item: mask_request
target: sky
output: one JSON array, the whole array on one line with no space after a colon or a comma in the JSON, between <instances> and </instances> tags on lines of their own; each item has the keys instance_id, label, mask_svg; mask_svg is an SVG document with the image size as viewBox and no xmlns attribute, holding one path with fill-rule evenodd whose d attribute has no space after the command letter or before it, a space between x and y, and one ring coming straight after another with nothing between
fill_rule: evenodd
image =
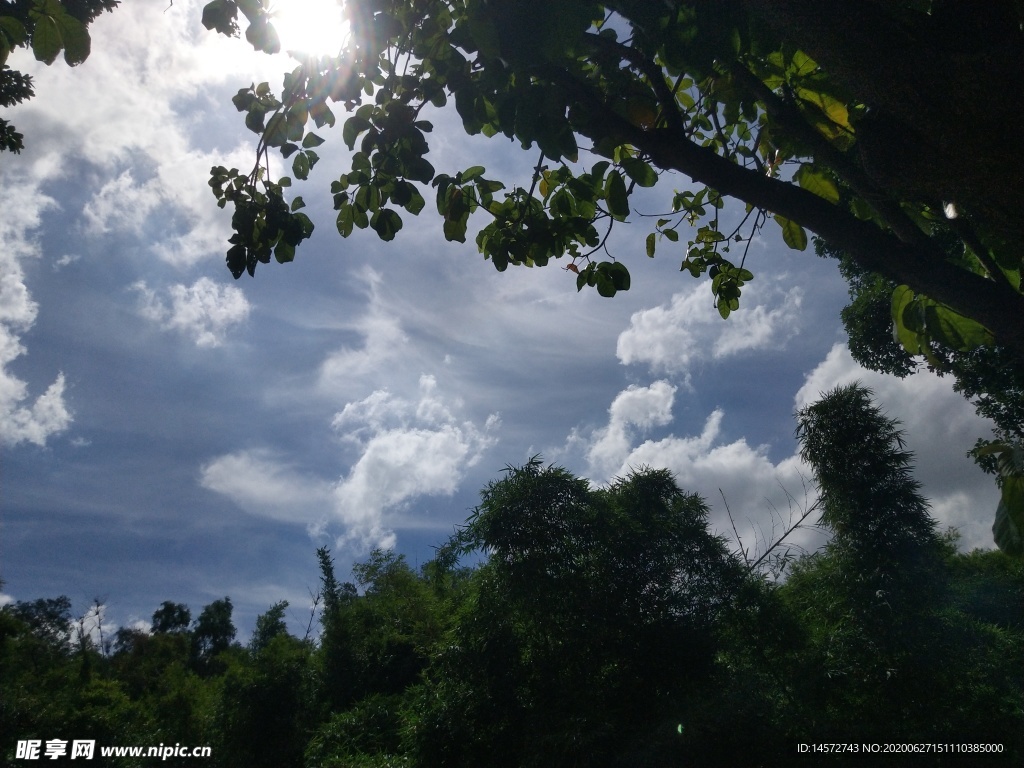
<instances>
[{"instance_id":1,"label":"sky","mask_svg":"<svg viewBox=\"0 0 1024 768\"><path fill-rule=\"evenodd\" d=\"M641 466L667 467L683 488L706 497L712 529L754 553L814 500L811 472L799 459L792 414L835 386L861 380L887 414L900 420L939 528L958 527L964 548L989 547L998 490L963 454L992 428L942 379L924 371L902 380L862 370L849 356L839 316L848 294L833 262L787 249L773 223L754 242L746 265L754 271L740 310L724 322L716 313L708 282L678 271L684 244L660 243L654 260L643 253L652 219L689 180L672 174L634 200L635 214L609 238L610 252L630 268L633 288L608 300L577 288L562 264L499 273L468 244L447 243L430 205L388 244L368 230L342 240L334 226L329 182L350 168L340 129L323 131L322 159L300 190L316 228L291 265L260 265L254 279L233 280L224 263L231 213L219 210L207 184L211 165L251 168L256 142L229 101L236 90L267 79L276 87L293 64L284 54L271 58L202 28L200 0L135 0L94 22L92 56L78 68L38 65L22 50L9 63L35 75L36 99L1 113L25 134L25 152L0 157L0 604L67 594L80 614L98 599L107 627L144 626L164 600L187 603L195 616L211 601L230 595L242 640L272 603L288 599L291 630L304 634L318 580L315 550L330 547L341 579L375 547L393 547L416 567L473 511L483 485L537 454L600 485ZM465 137L456 114L431 113L430 159L440 173L484 164L488 177L527 183L534 155L501 138ZM806 528L791 538L809 550L821 545L821 533Z\"/></svg>"}]
</instances>

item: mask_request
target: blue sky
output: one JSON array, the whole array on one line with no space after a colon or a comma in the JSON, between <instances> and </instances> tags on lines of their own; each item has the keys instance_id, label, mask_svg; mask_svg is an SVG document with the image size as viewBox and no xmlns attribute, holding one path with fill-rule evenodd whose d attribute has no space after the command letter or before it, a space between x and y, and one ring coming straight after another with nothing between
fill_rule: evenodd
<instances>
[{"instance_id":1,"label":"blue sky","mask_svg":"<svg viewBox=\"0 0 1024 768\"><path fill-rule=\"evenodd\" d=\"M833 263L786 249L774 224L754 243L748 263L755 273L740 312L722 322L707 284L678 271L683 247L663 241L654 260L643 255L651 219L688 180L669 176L634 203L638 214L613 234L609 250L631 268L634 287L610 300L575 289L575 276L559 267L497 271L472 246L446 243L430 206L387 245L368 230L341 240L330 208L329 181L349 168L340 131L326 132L321 161L301 191L317 229L292 265L266 265L236 283L223 264L230 214L218 209L206 183L211 165L251 167L255 140L229 102L234 91L255 81L279 82L288 58L263 56L201 28L201 2L132 2L94 23L91 59L76 69L39 67L21 52L10 63L35 74L37 98L5 114L26 136L26 151L0 161L0 601L68 595L82 613L95 597L106 604L108 627L146 621L164 599L188 603L193 610L229 594L242 635L271 603L287 598L293 630L304 631L317 578L315 548L332 547L341 576L373 546L393 546L414 563L423 562L469 513L486 481L537 453L599 483L642 465L669 467L684 487L707 497L717 531L730 532L724 497L748 547L790 514L787 492L802 506L809 474L795 455L793 411L836 385L860 379L902 424L939 524L959 526L966 546L989 546L997 491L963 454L991 428L942 380L923 372L902 381L862 371L848 356L839 317L847 291ZM534 155L502 139L467 138L453 113L432 114L431 161L442 172L484 164L490 178L527 179ZM821 540L810 530L796 539L813 547Z\"/></svg>"}]
</instances>

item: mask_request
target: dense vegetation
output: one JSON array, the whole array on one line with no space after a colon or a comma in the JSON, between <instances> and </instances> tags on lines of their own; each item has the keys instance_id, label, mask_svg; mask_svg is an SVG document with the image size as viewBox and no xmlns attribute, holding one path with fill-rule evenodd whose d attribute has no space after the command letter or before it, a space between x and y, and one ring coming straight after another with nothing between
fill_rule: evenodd
<instances>
[{"instance_id":1,"label":"dense vegetation","mask_svg":"<svg viewBox=\"0 0 1024 768\"><path fill-rule=\"evenodd\" d=\"M15 603L0 610L0 748L11 762L15 739L88 738L107 745L184 744L212 746L212 759L165 762L254 767L780 765L794 761L797 743L998 743L1005 751L984 761L1018 763L1024 755L1024 562L997 551L957 552L955 534L938 534L913 477L897 426L870 403L869 393L855 386L837 390L798 414L798 436L821 492L822 523L833 534L824 549L796 560L780 582L758 572L708 529L708 509L703 499L680 490L668 471L643 469L602 488L534 459L488 484L472 517L418 572L395 552L376 551L353 569L354 583L338 581L329 551L319 549L321 632L298 639L287 631L283 601L263 613L247 646L236 642L229 597L210 603L194 620L188 607L166 601L154 612L151 631L124 628L98 643L74 619L66 597ZM915 765L974 764L979 755L916 755ZM839 764L878 763L861 754L830 757Z\"/></svg>"}]
</instances>

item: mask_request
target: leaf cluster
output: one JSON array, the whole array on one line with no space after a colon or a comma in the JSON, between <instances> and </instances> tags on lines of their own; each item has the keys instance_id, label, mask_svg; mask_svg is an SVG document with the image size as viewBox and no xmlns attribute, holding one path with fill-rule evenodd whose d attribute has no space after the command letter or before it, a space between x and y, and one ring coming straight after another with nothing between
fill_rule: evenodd
<instances>
[{"instance_id":1,"label":"leaf cluster","mask_svg":"<svg viewBox=\"0 0 1024 768\"><path fill-rule=\"evenodd\" d=\"M112 10L119 4L118 0L18 0L4 3L0 11L0 106L8 107L26 101L34 95L31 76L10 68L6 62L15 48L30 48L35 59L50 66L61 53L68 66L75 66L87 60L91 50L91 38L88 31L88 24L102 12ZM24 147L24 137L6 119L0 119L0 151L20 152Z\"/></svg>"}]
</instances>

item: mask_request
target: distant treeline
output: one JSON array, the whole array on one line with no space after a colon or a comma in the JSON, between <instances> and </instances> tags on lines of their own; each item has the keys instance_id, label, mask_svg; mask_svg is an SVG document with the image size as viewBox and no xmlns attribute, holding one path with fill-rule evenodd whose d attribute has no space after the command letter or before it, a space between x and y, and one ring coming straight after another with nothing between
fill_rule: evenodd
<instances>
[{"instance_id":1,"label":"distant treeline","mask_svg":"<svg viewBox=\"0 0 1024 768\"><path fill-rule=\"evenodd\" d=\"M602 489L535 458L485 486L479 507L431 561L416 571L394 552L376 551L353 569L353 582L338 581L329 551L318 549L320 625L301 639L288 633L283 601L259 617L249 645L236 643L230 598L212 602L194 620L187 606L166 601L153 615L152 631L124 628L102 643L75 622L66 597L15 603L0 610L0 761L15 765L18 740L89 739L100 745L211 746L212 758L113 758L117 766L194 765L282 768L383 768L387 766L779 766L801 761L800 744L808 764L879 765L869 745L919 745L926 751L898 761L915 765L1024 764L1024 562L996 551L957 552L955 532L938 533L915 483L898 428L872 405L867 391L855 386L834 391L798 415L798 435L820 491L821 523L832 535L822 551L793 558L778 580L708 530L708 507L700 497L683 492L666 470L640 469ZM819 743L856 745L857 751L825 756L812 750ZM80 764L69 755L46 764Z\"/></svg>"}]
</instances>

